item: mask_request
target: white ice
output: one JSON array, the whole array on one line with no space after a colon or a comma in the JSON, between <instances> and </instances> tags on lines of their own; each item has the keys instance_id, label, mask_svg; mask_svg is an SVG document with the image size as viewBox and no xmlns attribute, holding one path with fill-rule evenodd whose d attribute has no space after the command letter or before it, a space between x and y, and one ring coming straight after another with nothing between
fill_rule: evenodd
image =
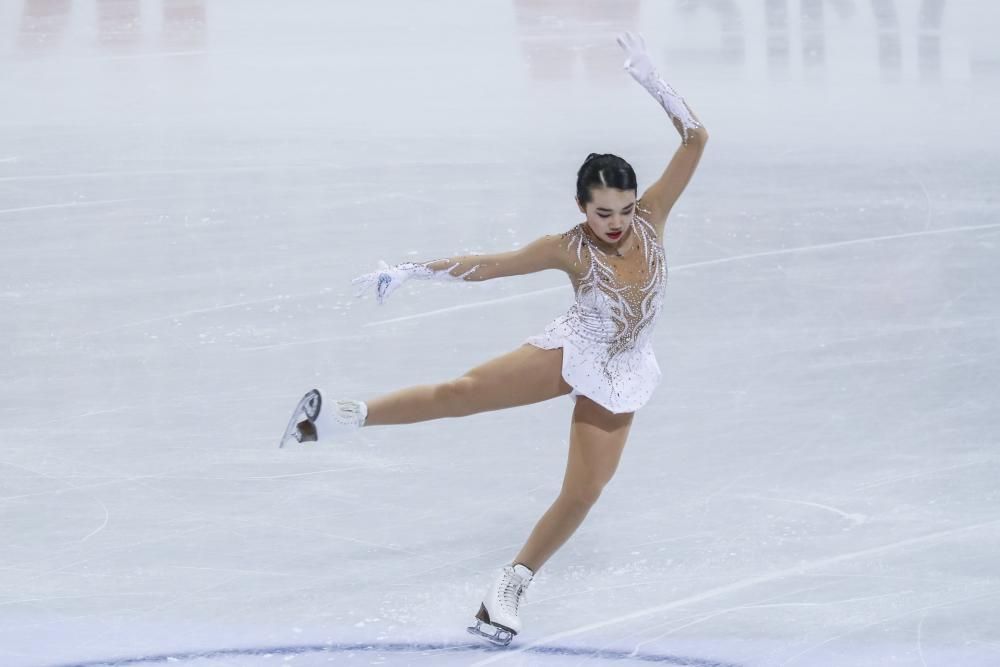
<instances>
[{"instance_id":1,"label":"white ice","mask_svg":"<svg viewBox=\"0 0 1000 667\"><path fill-rule=\"evenodd\" d=\"M1000 665L1000 296L999 4L989 0L473 1L1 0L0 22L0 665L441 665L960 666ZM508 250L581 221L573 199L576 170L589 152L615 152L634 163L643 189L660 175L680 141L659 106L623 72L617 31L642 31L665 78L684 96L712 134L700 168L668 220L665 242L671 277L654 344L665 380L638 414L618 472L579 531L539 572L521 612L526 629L507 649L492 649L464 632L493 576L514 555L560 488L567 453L571 400L405 426L372 427L335 446L291 451L275 447L293 403L314 385L337 397L366 399L397 388L446 380L514 348L571 304L567 277L554 271L478 284L407 284L382 306L353 296L350 280L378 263Z\"/></svg>"}]
</instances>

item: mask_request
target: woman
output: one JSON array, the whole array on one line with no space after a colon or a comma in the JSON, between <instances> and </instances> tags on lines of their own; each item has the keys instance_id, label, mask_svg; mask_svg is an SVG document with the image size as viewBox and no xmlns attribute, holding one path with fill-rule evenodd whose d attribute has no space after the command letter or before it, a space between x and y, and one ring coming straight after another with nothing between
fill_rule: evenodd
<instances>
[{"instance_id":1,"label":"woman","mask_svg":"<svg viewBox=\"0 0 1000 667\"><path fill-rule=\"evenodd\" d=\"M616 470L636 410L646 403L662 376L649 340L662 301L667 275L662 239L667 215L689 181L701 157L709 135L679 95L656 73L641 37L624 32L617 40L628 55L624 68L663 106L683 141L660 178L638 200L635 172L618 156L590 154L578 173L576 201L586 220L564 234L544 236L518 250L498 254L451 257L422 263L409 262L390 267L383 262L378 270L355 279L361 293L374 285L379 304L408 278L479 281L557 268L569 274L577 300L570 310L512 352L489 361L446 383L410 387L366 401L340 400L325 405L319 390L308 391L295 409L281 443L327 440L363 426L401 424L460 416L530 404L569 394L574 401L568 462L560 495L541 518L515 559L504 567L482 602L470 632L505 646L522 629L517 609L535 573L577 529Z\"/></svg>"}]
</instances>

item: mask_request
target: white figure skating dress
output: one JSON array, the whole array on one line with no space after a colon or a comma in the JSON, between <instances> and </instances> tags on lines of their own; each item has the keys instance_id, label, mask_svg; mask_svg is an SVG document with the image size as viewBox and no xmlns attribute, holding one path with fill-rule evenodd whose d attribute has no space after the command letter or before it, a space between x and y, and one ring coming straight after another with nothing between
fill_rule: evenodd
<instances>
[{"instance_id":1,"label":"white figure skating dress","mask_svg":"<svg viewBox=\"0 0 1000 667\"><path fill-rule=\"evenodd\" d=\"M581 272L573 280L576 300L567 313L548 323L543 333L529 337L524 342L545 349L563 348L562 377L574 388L570 396L575 401L577 395L584 395L615 413L633 412L646 403L659 383L662 375L651 344L651 336L662 305L667 279L667 266L663 247L654 227L640 215L638 206L631 226L637 245L623 257L606 253L593 242L592 232L582 223L562 236L575 256Z\"/></svg>"}]
</instances>

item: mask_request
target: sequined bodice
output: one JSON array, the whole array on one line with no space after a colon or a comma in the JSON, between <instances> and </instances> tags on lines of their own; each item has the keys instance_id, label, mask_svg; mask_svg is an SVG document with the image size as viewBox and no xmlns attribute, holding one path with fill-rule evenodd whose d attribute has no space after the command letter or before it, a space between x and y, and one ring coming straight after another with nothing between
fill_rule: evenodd
<instances>
[{"instance_id":1,"label":"sequined bodice","mask_svg":"<svg viewBox=\"0 0 1000 667\"><path fill-rule=\"evenodd\" d=\"M582 223L563 235L580 268L580 274L574 280L576 302L571 309L578 333L589 340L607 345L609 358L646 344L649 340L662 305L667 279L667 269L664 250L654 227L637 213L633 216L632 229L637 247L623 257L607 253L595 244Z\"/></svg>"}]
</instances>

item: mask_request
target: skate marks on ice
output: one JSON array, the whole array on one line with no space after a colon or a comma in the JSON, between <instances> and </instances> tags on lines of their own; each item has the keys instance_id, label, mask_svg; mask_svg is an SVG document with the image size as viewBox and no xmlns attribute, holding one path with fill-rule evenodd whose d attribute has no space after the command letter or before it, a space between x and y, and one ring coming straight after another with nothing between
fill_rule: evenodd
<instances>
[{"instance_id":1,"label":"skate marks on ice","mask_svg":"<svg viewBox=\"0 0 1000 667\"><path fill-rule=\"evenodd\" d=\"M339 656L337 664L344 664L345 653L361 653L357 665L374 657L368 654L398 653L405 656L406 664L440 665L445 664L468 664L463 658L467 653L488 652L507 652L504 648L490 646L483 643L462 644L432 643L367 643L275 646L271 647L222 649L192 652L182 652L59 664L52 667L125 667L162 664L181 665L190 662L231 658L242 658L240 665L283 663L298 656L330 654ZM559 658L578 658L613 661L617 664L646 663L692 667L740 667L734 663L724 662L679 655L634 652L625 650L597 649L575 646L546 646L528 649L529 653L539 656L548 656L554 660L554 664L563 664ZM249 663L244 659L260 659Z\"/></svg>"},{"instance_id":2,"label":"skate marks on ice","mask_svg":"<svg viewBox=\"0 0 1000 667\"><path fill-rule=\"evenodd\" d=\"M721 597L760 585L769 583L852 560L875 556L913 546L941 543L971 533L977 533L983 530L1000 527L1000 518L989 521L935 532L861 550L806 562L783 570L740 580L680 599L600 621L579 626L544 637L532 643L496 656L474 663L474 667L495 663L527 651L532 651L549 642L563 639L609 626L635 620L646 616L684 607L702 601ZM917 609L908 609L896 615L868 624L873 625L900 617L939 607L1000 595L996 590L983 594ZM839 636L826 639L823 644L835 641ZM805 652L784 661L787 663ZM808 650L814 650L818 645Z\"/></svg>"},{"instance_id":3,"label":"skate marks on ice","mask_svg":"<svg viewBox=\"0 0 1000 667\"><path fill-rule=\"evenodd\" d=\"M0 209L0 215L5 214L44 210L74 208L92 207L112 204L133 202L144 200L133 198L127 198L123 199L118 199L83 201L74 201L62 203L49 204L5 209Z\"/></svg>"},{"instance_id":4,"label":"skate marks on ice","mask_svg":"<svg viewBox=\"0 0 1000 667\"><path fill-rule=\"evenodd\" d=\"M329 287L317 292L310 292L303 294L280 294L257 299L252 299L181 311L139 320L133 320L96 330L85 331L65 336L53 341L47 341L26 350L32 353L44 352L58 347L67 343L82 340L88 337L100 336L142 326L165 323L206 314L216 314L223 311L278 302L286 302L291 303L324 295L332 291ZM302 341L291 341L243 348L244 351L266 350L299 345L306 345L349 340L363 340L364 336L357 334L347 334L321 337Z\"/></svg>"},{"instance_id":5,"label":"skate marks on ice","mask_svg":"<svg viewBox=\"0 0 1000 667\"><path fill-rule=\"evenodd\" d=\"M550 293L568 291L572 289L568 284L555 287L545 288L517 294L465 304L456 305L394 318L378 320L363 324L362 327L373 327L426 317L443 313L447 313L518 300Z\"/></svg>"}]
</instances>

